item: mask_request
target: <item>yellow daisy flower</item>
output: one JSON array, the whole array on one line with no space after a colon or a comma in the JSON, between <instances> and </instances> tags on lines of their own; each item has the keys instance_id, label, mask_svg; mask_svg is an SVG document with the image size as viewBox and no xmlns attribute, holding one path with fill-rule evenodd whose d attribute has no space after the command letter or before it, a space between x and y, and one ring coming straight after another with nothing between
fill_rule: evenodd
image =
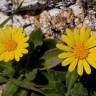
<instances>
[{"instance_id":1,"label":"yellow daisy flower","mask_svg":"<svg viewBox=\"0 0 96 96\"><path fill-rule=\"evenodd\" d=\"M58 48L63 51L65 51L61 53L57 56L60 58L65 60L62 62L62 66L66 66L69 65L68 69L71 73L77 66L77 71L79 75L82 75L83 73L83 68L88 75L89 73L90 75L91 71L90 65L96 69L96 33L91 34L93 33L91 33L91 28L87 27L89 28L81 27L81 29L80 30L76 28L75 28L73 32L69 29L67 27L66 31L66 35L62 34L64 35L61 35L61 40L65 43L59 43L55 46Z\"/></svg>"},{"instance_id":2,"label":"yellow daisy flower","mask_svg":"<svg viewBox=\"0 0 96 96\"><path fill-rule=\"evenodd\" d=\"M15 26L12 27L12 28L8 26L7 25L5 30L1 28L0 29L0 61L7 61L5 62L15 59L17 61L21 60L20 59L20 57L24 56L22 55L28 53L28 50L26 48L28 47L28 43L25 42L27 42L29 38L27 37L26 36L24 32L23 33L23 28L18 28Z\"/></svg>"}]
</instances>

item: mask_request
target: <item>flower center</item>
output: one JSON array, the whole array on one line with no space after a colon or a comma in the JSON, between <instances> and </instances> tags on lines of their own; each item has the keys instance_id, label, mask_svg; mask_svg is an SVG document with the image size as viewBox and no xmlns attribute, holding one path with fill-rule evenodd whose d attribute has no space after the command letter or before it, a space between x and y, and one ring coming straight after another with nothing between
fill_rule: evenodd
<instances>
[{"instance_id":1,"label":"flower center","mask_svg":"<svg viewBox=\"0 0 96 96\"><path fill-rule=\"evenodd\" d=\"M88 51L87 47L83 44L82 43L77 45L76 45L73 51L74 51L75 57L78 58L83 59L87 57L88 55Z\"/></svg>"},{"instance_id":2,"label":"flower center","mask_svg":"<svg viewBox=\"0 0 96 96\"><path fill-rule=\"evenodd\" d=\"M16 49L17 45L17 43L13 40L7 40L9 41L5 42L5 47L7 51L12 51Z\"/></svg>"}]
</instances>

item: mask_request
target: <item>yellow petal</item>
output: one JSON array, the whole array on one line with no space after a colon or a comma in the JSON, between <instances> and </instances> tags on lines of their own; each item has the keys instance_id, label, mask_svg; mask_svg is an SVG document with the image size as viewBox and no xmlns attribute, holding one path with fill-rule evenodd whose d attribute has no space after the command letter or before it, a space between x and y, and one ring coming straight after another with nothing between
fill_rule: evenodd
<instances>
[{"instance_id":1,"label":"yellow petal","mask_svg":"<svg viewBox=\"0 0 96 96\"><path fill-rule=\"evenodd\" d=\"M23 33L18 34L20 35L15 35L13 33L14 37L13 35L14 38L12 39L18 42L26 42L30 39L29 38L28 36L23 36L22 37Z\"/></svg>"},{"instance_id":2,"label":"yellow petal","mask_svg":"<svg viewBox=\"0 0 96 96\"><path fill-rule=\"evenodd\" d=\"M28 50L26 49L20 49L21 53L27 54L28 52Z\"/></svg>"},{"instance_id":3,"label":"yellow petal","mask_svg":"<svg viewBox=\"0 0 96 96\"><path fill-rule=\"evenodd\" d=\"M17 28L14 24L12 27L12 32L14 32L12 33L17 32L18 29Z\"/></svg>"},{"instance_id":4,"label":"yellow petal","mask_svg":"<svg viewBox=\"0 0 96 96\"><path fill-rule=\"evenodd\" d=\"M3 58L5 62L8 62L10 58L9 59L9 55L8 51L3 53Z\"/></svg>"},{"instance_id":5,"label":"yellow petal","mask_svg":"<svg viewBox=\"0 0 96 96\"><path fill-rule=\"evenodd\" d=\"M85 60L83 60L83 64L85 71L87 74L91 74L91 69L87 61Z\"/></svg>"},{"instance_id":6,"label":"yellow petal","mask_svg":"<svg viewBox=\"0 0 96 96\"><path fill-rule=\"evenodd\" d=\"M18 61L20 60L20 56L18 52L16 50L15 53L15 60Z\"/></svg>"},{"instance_id":7,"label":"yellow petal","mask_svg":"<svg viewBox=\"0 0 96 96\"><path fill-rule=\"evenodd\" d=\"M17 32L17 27L15 26L13 26L11 30L12 38L13 39L15 39Z\"/></svg>"},{"instance_id":8,"label":"yellow petal","mask_svg":"<svg viewBox=\"0 0 96 96\"><path fill-rule=\"evenodd\" d=\"M27 43L20 43L19 41L18 48L26 48L30 45Z\"/></svg>"},{"instance_id":9,"label":"yellow petal","mask_svg":"<svg viewBox=\"0 0 96 96\"><path fill-rule=\"evenodd\" d=\"M23 42L27 42L29 39L28 35L27 37L24 37Z\"/></svg>"},{"instance_id":10,"label":"yellow petal","mask_svg":"<svg viewBox=\"0 0 96 96\"><path fill-rule=\"evenodd\" d=\"M92 45L93 47L96 41L96 33L95 33L87 40L86 45L89 49L90 47L91 49Z\"/></svg>"},{"instance_id":11,"label":"yellow petal","mask_svg":"<svg viewBox=\"0 0 96 96\"><path fill-rule=\"evenodd\" d=\"M86 58L86 59L90 65L96 69L96 61L94 60L95 59L89 56Z\"/></svg>"},{"instance_id":12,"label":"yellow petal","mask_svg":"<svg viewBox=\"0 0 96 96\"><path fill-rule=\"evenodd\" d=\"M74 33L74 37L76 44L80 41L80 36L79 31L77 27L75 27L74 30L73 35Z\"/></svg>"},{"instance_id":13,"label":"yellow petal","mask_svg":"<svg viewBox=\"0 0 96 96\"><path fill-rule=\"evenodd\" d=\"M94 52L95 53L91 52L88 56L88 58L92 58L93 61L96 61L96 53Z\"/></svg>"},{"instance_id":14,"label":"yellow petal","mask_svg":"<svg viewBox=\"0 0 96 96\"><path fill-rule=\"evenodd\" d=\"M70 40L71 39L67 37L69 36L63 35L61 35L61 39L71 47L74 47L74 42Z\"/></svg>"},{"instance_id":15,"label":"yellow petal","mask_svg":"<svg viewBox=\"0 0 96 96\"><path fill-rule=\"evenodd\" d=\"M61 53L57 56L62 59L63 58L65 58L75 55L71 52L65 52Z\"/></svg>"},{"instance_id":16,"label":"yellow petal","mask_svg":"<svg viewBox=\"0 0 96 96\"><path fill-rule=\"evenodd\" d=\"M75 68L77 64L78 60L79 59L75 59L70 65L68 69L71 73Z\"/></svg>"},{"instance_id":17,"label":"yellow petal","mask_svg":"<svg viewBox=\"0 0 96 96\"><path fill-rule=\"evenodd\" d=\"M6 51L5 50L5 49L3 44L0 44L0 54Z\"/></svg>"},{"instance_id":18,"label":"yellow petal","mask_svg":"<svg viewBox=\"0 0 96 96\"><path fill-rule=\"evenodd\" d=\"M73 32L68 28L66 28L66 31L67 35L72 42L73 44L73 46L75 42Z\"/></svg>"},{"instance_id":19,"label":"yellow petal","mask_svg":"<svg viewBox=\"0 0 96 96\"><path fill-rule=\"evenodd\" d=\"M9 41L11 38L11 34L12 36L11 32L11 28L8 24L6 27L6 32L4 33L5 39L6 37Z\"/></svg>"},{"instance_id":20,"label":"yellow petal","mask_svg":"<svg viewBox=\"0 0 96 96\"><path fill-rule=\"evenodd\" d=\"M81 27L80 32L80 41L83 42L87 40L85 40L86 38L86 28L85 27Z\"/></svg>"},{"instance_id":21,"label":"yellow petal","mask_svg":"<svg viewBox=\"0 0 96 96\"><path fill-rule=\"evenodd\" d=\"M90 44L89 46L88 44L88 48L91 48L96 46L96 39L94 39Z\"/></svg>"},{"instance_id":22,"label":"yellow petal","mask_svg":"<svg viewBox=\"0 0 96 96\"><path fill-rule=\"evenodd\" d=\"M71 63L73 63L71 62L75 60L75 57L71 56L73 57L66 58L62 63L62 66L66 66Z\"/></svg>"},{"instance_id":23,"label":"yellow petal","mask_svg":"<svg viewBox=\"0 0 96 96\"><path fill-rule=\"evenodd\" d=\"M0 30L0 43L1 43L6 40L5 36L4 35L5 32L4 31L1 27Z\"/></svg>"},{"instance_id":24,"label":"yellow petal","mask_svg":"<svg viewBox=\"0 0 96 96\"><path fill-rule=\"evenodd\" d=\"M92 53L96 53L96 47L89 49L89 52Z\"/></svg>"},{"instance_id":25,"label":"yellow petal","mask_svg":"<svg viewBox=\"0 0 96 96\"><path fill-rule=\"evenodd\" d=\"M25 37L25 33L23 33L23 28L18 28L17 32L16 33L16 37L17 35L19 39L23 39Z\"/></svg>"},{"instance_id":26,"label":"yellow petal","mask_svg":"<svg viewBox=\"0 0 96 96\"><path fill-rule=\"evenodd\" d=\"M80 76L84 75L83 74L83 61L81 60L78 61L77 71Z\"/></svg>"},{"instance_id":27,"label":"yellow petal","mask_svg":"<svg viewBox=\"0 0 96 96\"><path fill-rule=\"evenodd\" d=\"M56 44L56 47L61 50L64 51L72 51L72 48L67 46L63 44L58 44L60 43Z\"/></svg>"},{"instance_id":28,"label":"yellow petal","mask_svg":"<svg viewBox=\"0 0 96 96\"><path fill-rule=\"evenodd\" d=\"M10 52L9 57L10 60L13 60L14 58L14 52Z\"/></svg>"}]
</instances>

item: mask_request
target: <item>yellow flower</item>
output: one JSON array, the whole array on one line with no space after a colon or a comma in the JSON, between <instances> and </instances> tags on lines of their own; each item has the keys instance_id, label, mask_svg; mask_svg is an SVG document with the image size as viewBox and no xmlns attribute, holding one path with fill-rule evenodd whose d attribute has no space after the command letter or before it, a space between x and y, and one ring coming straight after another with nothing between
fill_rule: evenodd
<instances>
[{"instance_id":1,"label":"yellow flower","mask_svg":"<svg viewBox=\"0 0 96 96\"><path fill-rule=\"evenodd\" d=\"M83 73L83 68L88 75L89 73L90 75L91 71L90 65L96 69L96 33L91 34L93 33L91 33L91 28L87 27L89 28L81 27L80 31L79 29L75 28L73 32L69 29L67 27L66 31L66 35L62 34L64 35L61 35L61 40L65 43L59 43L55 46L58 48L63 51L65 52L60 53L58 56L59 58L64 59L62 63L62 66L66 66L69 65L68 69L71 73L77 66L77 71L79 75L82 75Z\"/></svg>"},{"instance_id":2,"label":"yellow flower","mask_svg":"<svg viewBox=\"0 0 96 96\"><path fill-rule=\"evenodd\" d=\"M8 26L7 25L5 30L1 28L0 29L0 61L7 61L5 62L15 59L17 61L21 60L20 59L20 57L24 56L22 55L28 53L28 50L26 48L28 47L28 43L25 42L27 42L29 38L27 37L26 36L24 32L23 33L23 28L18 28L15 26L12 27L12 28Z\"/></svg>"}]
</instances>

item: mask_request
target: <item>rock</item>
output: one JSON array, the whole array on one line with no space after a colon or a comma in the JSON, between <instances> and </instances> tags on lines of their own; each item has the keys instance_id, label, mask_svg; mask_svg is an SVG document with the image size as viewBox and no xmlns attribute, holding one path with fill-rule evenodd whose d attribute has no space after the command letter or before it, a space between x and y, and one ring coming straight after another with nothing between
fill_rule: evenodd
<instances>
[{"instance_id":1,"label":"rock","mask_svg":"<svg viewBox=\"0 0 96 96\"><path fill-rule=\"evenodd\" d=\"M5 11L8 10L8 4L7 0L0 0L0 9L1 11Z\"/></svg>"},{"instance_id":2,"label":"rock","mask_svg":"<svg viewBox=\"0 0 96 96\"><path fill-rule=\"evenodd\" d=\"M92 29L96 31L96 17L95 17L92 23Z\"/></svg>"},{"instance_id":3,"label":"rock","mask_svg":"<svg viewBox=\"0 0 96 96\"><path fill-rule=\"evenodd\" d=\"M22 7L24 7L37 4L37 3L41 3L42 4L46 3L46 0L15 0L11 0L14 5L18 6L22 3ZM21 2L23 1L23 3Z\"/></svg>"},{"instance_id":4,"label":"rock","mask_svg":"<svg viewBox=\"0 0 96 96\"><path fill-rule=\"evenodd\" d=\"M62 10L57 8L54 8L48 11L48 12L50 16L56 16L62 12Z\"/></svg>"},{"instance_id":5,"label":"rock","mask_svg":"<svg viewBox=\"0 0 96 96\"><path fill-rule=\"evenodd\" d=\"M78 17L81 15L79 14L84 14L84 12L83 8L82 8L77 4L75 4L69 7L73 10L74 15Z\"/></svg>"},{"instance_id":6,"label":"rock","mask_svg":"<svg viewBox=\"0 0 96 96\"><path fill-rule=\"evenodd\" d=\"M83 25L83 26L87 27L91 27L92 25L92 20L93 19L89 18L89 16L87 16L84 18Z\"/></svg>"}]
</instances>

